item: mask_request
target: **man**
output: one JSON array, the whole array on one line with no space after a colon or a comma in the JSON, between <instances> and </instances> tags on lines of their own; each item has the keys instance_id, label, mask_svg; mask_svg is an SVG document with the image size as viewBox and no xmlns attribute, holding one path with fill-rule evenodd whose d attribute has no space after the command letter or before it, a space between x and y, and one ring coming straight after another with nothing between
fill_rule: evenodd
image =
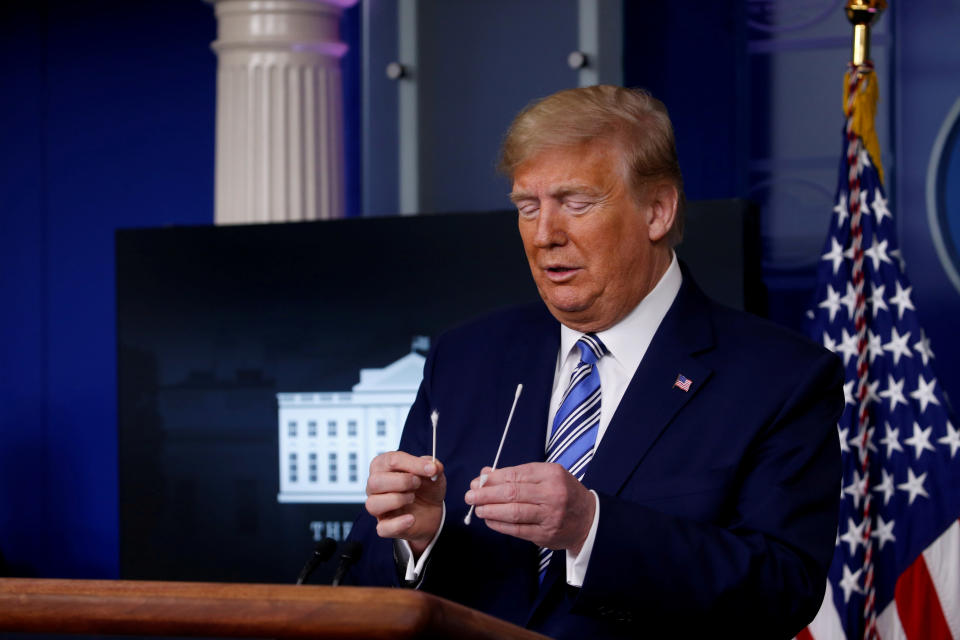
<instances>
[{"instance_id":1,"label":"man","mask_svg":"<svg viewBox=\"0 0 960 640\"><path fill-rule=\"evenodd\" d=\"M505 140L500 165L513 182L511 195L529 265L544 305L502 312L449 332L438 340L425 365L424 380L408 418L399 451L380 455L371 463L366 510L352 531L367 549L355 575L359 583L415 586L555 637L586 638L716 634L743 637L791 637L815 615L821 601L835 537L840 464L836 422L843 405L839 359L805 339L755 317L718 306L704 297L672 252L682 233L682 185L670 121L662 104L644 92L601 86L559 92L531 105L517 116ZM489 469L519 383L523 385L497 470ZM431 459L431 411L440 415L436 463ZM463 522L471 505L476 509L472 523Z\"/></svg>"}]
</instances>

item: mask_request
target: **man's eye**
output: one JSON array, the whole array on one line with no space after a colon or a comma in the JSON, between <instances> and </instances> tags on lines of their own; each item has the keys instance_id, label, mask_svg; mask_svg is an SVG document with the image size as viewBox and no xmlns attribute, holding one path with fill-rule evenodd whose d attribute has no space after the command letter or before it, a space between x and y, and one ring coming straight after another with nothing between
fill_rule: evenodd
<instances>
[{"instance_id":1,"label":"man's eye","mask_svg":"<svg viewBox=\"0 0 960 640\"><path fill-rule=\"evenodd\" d=\"M539 211L539 207L535 205L524 205L518 207L519 215L523 218L529 219L535 217Z\"/></svg>"},{"instance_id":2,"label":"man's eye","mask_svg":"<svg viewBox=\"0 0 960 640\"><path fill-rule=\"evenodd\" d=\"M565 202L566 208L572 212L577 213L585 212L592 204L592 202L586 201L569 201L569 200Z\"/></svg>"}]
</instances>

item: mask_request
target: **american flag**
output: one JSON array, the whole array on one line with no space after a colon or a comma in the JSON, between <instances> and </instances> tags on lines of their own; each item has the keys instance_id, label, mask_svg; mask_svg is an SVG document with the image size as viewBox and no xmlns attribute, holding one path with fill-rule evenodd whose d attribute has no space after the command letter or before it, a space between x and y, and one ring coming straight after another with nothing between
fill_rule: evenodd
<instances>
[{"instance_id":1,"label":"american flag","mask_svg":"<svg viewBox=\"0 0 960 640\"><path fill-rule=\"evenodd\" d=\"M935 361L930 342L920 325L911 287L897 243L894 222L883 186L873 120L877 91L871 65L851 69L847 76L843 153L831 225L818 268L818 281L813 308L808 314L808 333L843 358L846 369L846 407L838 425L843 463L839 525L824 603L816 619L797 637L824 640L839 638L960 638L960 432L933 369Z\"/></svg>"},{"instance_id":2,"label":"american flag","mask_svg":"<svg viewBox=\"0 0 960 640\"><path fill-rule=\"evenodd\" d=\"M678 374L677 378L675 382L674 386L679 388L685 392L688 392L692 383L693 382L681 374Z\"/></svg>"}]
</instances>

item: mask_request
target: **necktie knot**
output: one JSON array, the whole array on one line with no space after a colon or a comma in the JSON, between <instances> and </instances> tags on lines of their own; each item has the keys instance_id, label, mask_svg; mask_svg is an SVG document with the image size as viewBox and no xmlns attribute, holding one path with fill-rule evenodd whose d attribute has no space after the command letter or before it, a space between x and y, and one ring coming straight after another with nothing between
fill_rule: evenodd
<instances>
[{"instance_id":1,"label":"necktie knot","mask_svg":"<svg viewBox=\"0 0 960 640\"><path fill-rule=\"evenodd\" d=\"M586 333L576 343L581 355L581 362L591 365L594 365L604 355L609 353L605 346L596 334L592 333Z\"/></svg>"}]
</instances>

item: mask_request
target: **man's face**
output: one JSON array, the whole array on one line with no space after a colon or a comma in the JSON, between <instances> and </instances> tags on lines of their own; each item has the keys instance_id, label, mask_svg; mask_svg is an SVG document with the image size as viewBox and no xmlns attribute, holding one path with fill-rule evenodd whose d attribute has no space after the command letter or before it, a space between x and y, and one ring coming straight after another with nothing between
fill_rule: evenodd
<instances>
[{"instance_id":1,"label":"man's face","mask_svg":"<svg viewBox=\"0 0 960 640\"><path fill-rule=\"evenodd\" d=\"M539 292L552 314L563 324L580 331L599 331L610 327L627 315L654 286L669 265L671 252L662 239L672 222L676 204L675 188L672 208L659 197L665 193L662 188L648 188L641 199L636 198L626 182L618 148L614 144L599 141L572 148L549 149L531 158L515 171L511 198L519 211L519 228L531 271Z\"/></svg>"}]
</instances>

